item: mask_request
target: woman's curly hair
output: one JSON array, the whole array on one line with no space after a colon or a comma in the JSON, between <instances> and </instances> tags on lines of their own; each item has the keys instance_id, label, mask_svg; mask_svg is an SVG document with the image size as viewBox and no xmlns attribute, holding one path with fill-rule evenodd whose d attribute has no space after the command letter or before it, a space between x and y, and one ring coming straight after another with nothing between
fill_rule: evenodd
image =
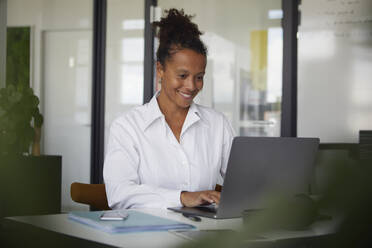
<instances>
[{"instance_id":1,"label":"woman's curly hair","mask_svg":"<svg viewBox=\"0 0 372 248\"><path fill-rule=\"evenodd\" d=\"M184 13L183 9L179 10L172 8L164 12L168 15L162 18L159 22L154 22L153 25L154 28L158 27L159 29L157 35L159 39L159 46L156 54L157 56L157 61L161 63L162 66L165 66L165 61L173 55L176 52L181 49L187 48L205 56L207 55L207 49L202 41L201 42L200 36L202 33L198 28L198 26L190 20L194 17Z\"/></svg>"}]
</instances>

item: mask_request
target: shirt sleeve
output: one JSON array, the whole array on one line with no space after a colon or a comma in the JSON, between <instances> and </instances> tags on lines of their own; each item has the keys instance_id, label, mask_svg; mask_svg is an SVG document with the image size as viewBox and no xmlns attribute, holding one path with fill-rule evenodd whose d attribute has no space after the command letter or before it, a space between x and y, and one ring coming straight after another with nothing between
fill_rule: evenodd
<instances>
[{"instance_id":1,"label":"shirt sleeve","mask_svg":"<svg viewBox=\"0 0 372 248\"><path fill-rule=\"evenodd\" d=\"M180 199L181 191L157 187L145 184L141 184L138 172L141 159L133 137L128 129L122 122L115 120L110 129L110 133L104 165L103 173L108 201L108 205L113 209L134 208L161 208L182 206Z\"/></svg>"},{"instance_id":2,"label":"shirt sleeve","mask_svg":"<svg viewBox=\"0 0 372 248\"><path fill-rule=\"evenodd\" d=\"M225 177L229 157L233 139L235 135L235 133L230 123L224 115L223 117L223 137L221 165L221 168L220 173L222 178L219 180L222 180L218 183L223 186L223 181Z\"/></svg>"}]
</instances>

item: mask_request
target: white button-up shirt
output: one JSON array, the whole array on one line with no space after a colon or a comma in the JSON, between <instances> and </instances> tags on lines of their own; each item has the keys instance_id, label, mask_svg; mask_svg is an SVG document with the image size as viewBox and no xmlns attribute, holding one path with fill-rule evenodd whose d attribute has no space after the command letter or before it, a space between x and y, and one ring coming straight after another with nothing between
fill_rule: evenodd
<instances>
[{"instance_id":1,"label":"white button-up shirt","mask_svg":"<svg viewBox=\"0 0 372 248\"><path fill-rule=\"evenodd\" d=\"M224 115L212 109L192 103L189 109L181 131L180 142L178 142L159 108L156 94L149 103L134 108L116 119L111 126L103 172L109 206L114 209L129 208L161 208L181 206L180 197L181 191L198 191L214 189L216 183L222 184L226 169L233 136L233 130Z\"/></svg>"}]
</instances>

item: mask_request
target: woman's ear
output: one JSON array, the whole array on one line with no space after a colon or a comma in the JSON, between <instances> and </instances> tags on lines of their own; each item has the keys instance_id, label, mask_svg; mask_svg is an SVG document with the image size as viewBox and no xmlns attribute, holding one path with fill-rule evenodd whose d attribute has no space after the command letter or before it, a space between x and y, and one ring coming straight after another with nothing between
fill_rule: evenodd
<instances>
[{"instance_id":1,"label":"woman's ear","mask_svg":"<svg viewBox=\"0 0 372 248\"><path fill-rule=\"evenodd\" d=\"M164 69L160 62L158 61L156 63L156 67L157 79L159 82L162 78L164 73Z\"/></svg>"}]
</instances>

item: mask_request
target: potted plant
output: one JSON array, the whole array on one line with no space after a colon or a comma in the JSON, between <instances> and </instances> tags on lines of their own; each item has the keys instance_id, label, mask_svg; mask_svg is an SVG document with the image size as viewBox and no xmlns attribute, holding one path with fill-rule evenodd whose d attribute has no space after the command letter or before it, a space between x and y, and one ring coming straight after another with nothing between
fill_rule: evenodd
<instances>
[{"instance_id":1,"label":"potted plant","mask_svg":"<svg viewBox=\"0 0 372 248\"><path fill-rule=\"evenodd\" d=\"M40 155L40 132L43 121L43 116L41 115L38 107L39 103L38 97L34 94L32 89L21 84L15 86L10 84L5 88L0 89L0 151L1 155L15 155L30 154L30 146L32 142L34 142L32 152L33 155Z\"/></svg>"},{"instance_id":2,"label":"potted plant","mask_svg":"<svg viewBox=\"0 0 372 248\"><path fill-rule=\"evenodd\" d=\"M43 123L43 117L40 113L39 108L39 98L34 94L32 89L28 86L23 84L13 85L8 83L7 87L0 89L0 183L4 184L0 188L0 196L3 200L0 205L0 216L6 216L39 214L56 213L60 212L61 176L61 156L40 156L40 141L41 127Z\"/></svg>"}]
</instances>

